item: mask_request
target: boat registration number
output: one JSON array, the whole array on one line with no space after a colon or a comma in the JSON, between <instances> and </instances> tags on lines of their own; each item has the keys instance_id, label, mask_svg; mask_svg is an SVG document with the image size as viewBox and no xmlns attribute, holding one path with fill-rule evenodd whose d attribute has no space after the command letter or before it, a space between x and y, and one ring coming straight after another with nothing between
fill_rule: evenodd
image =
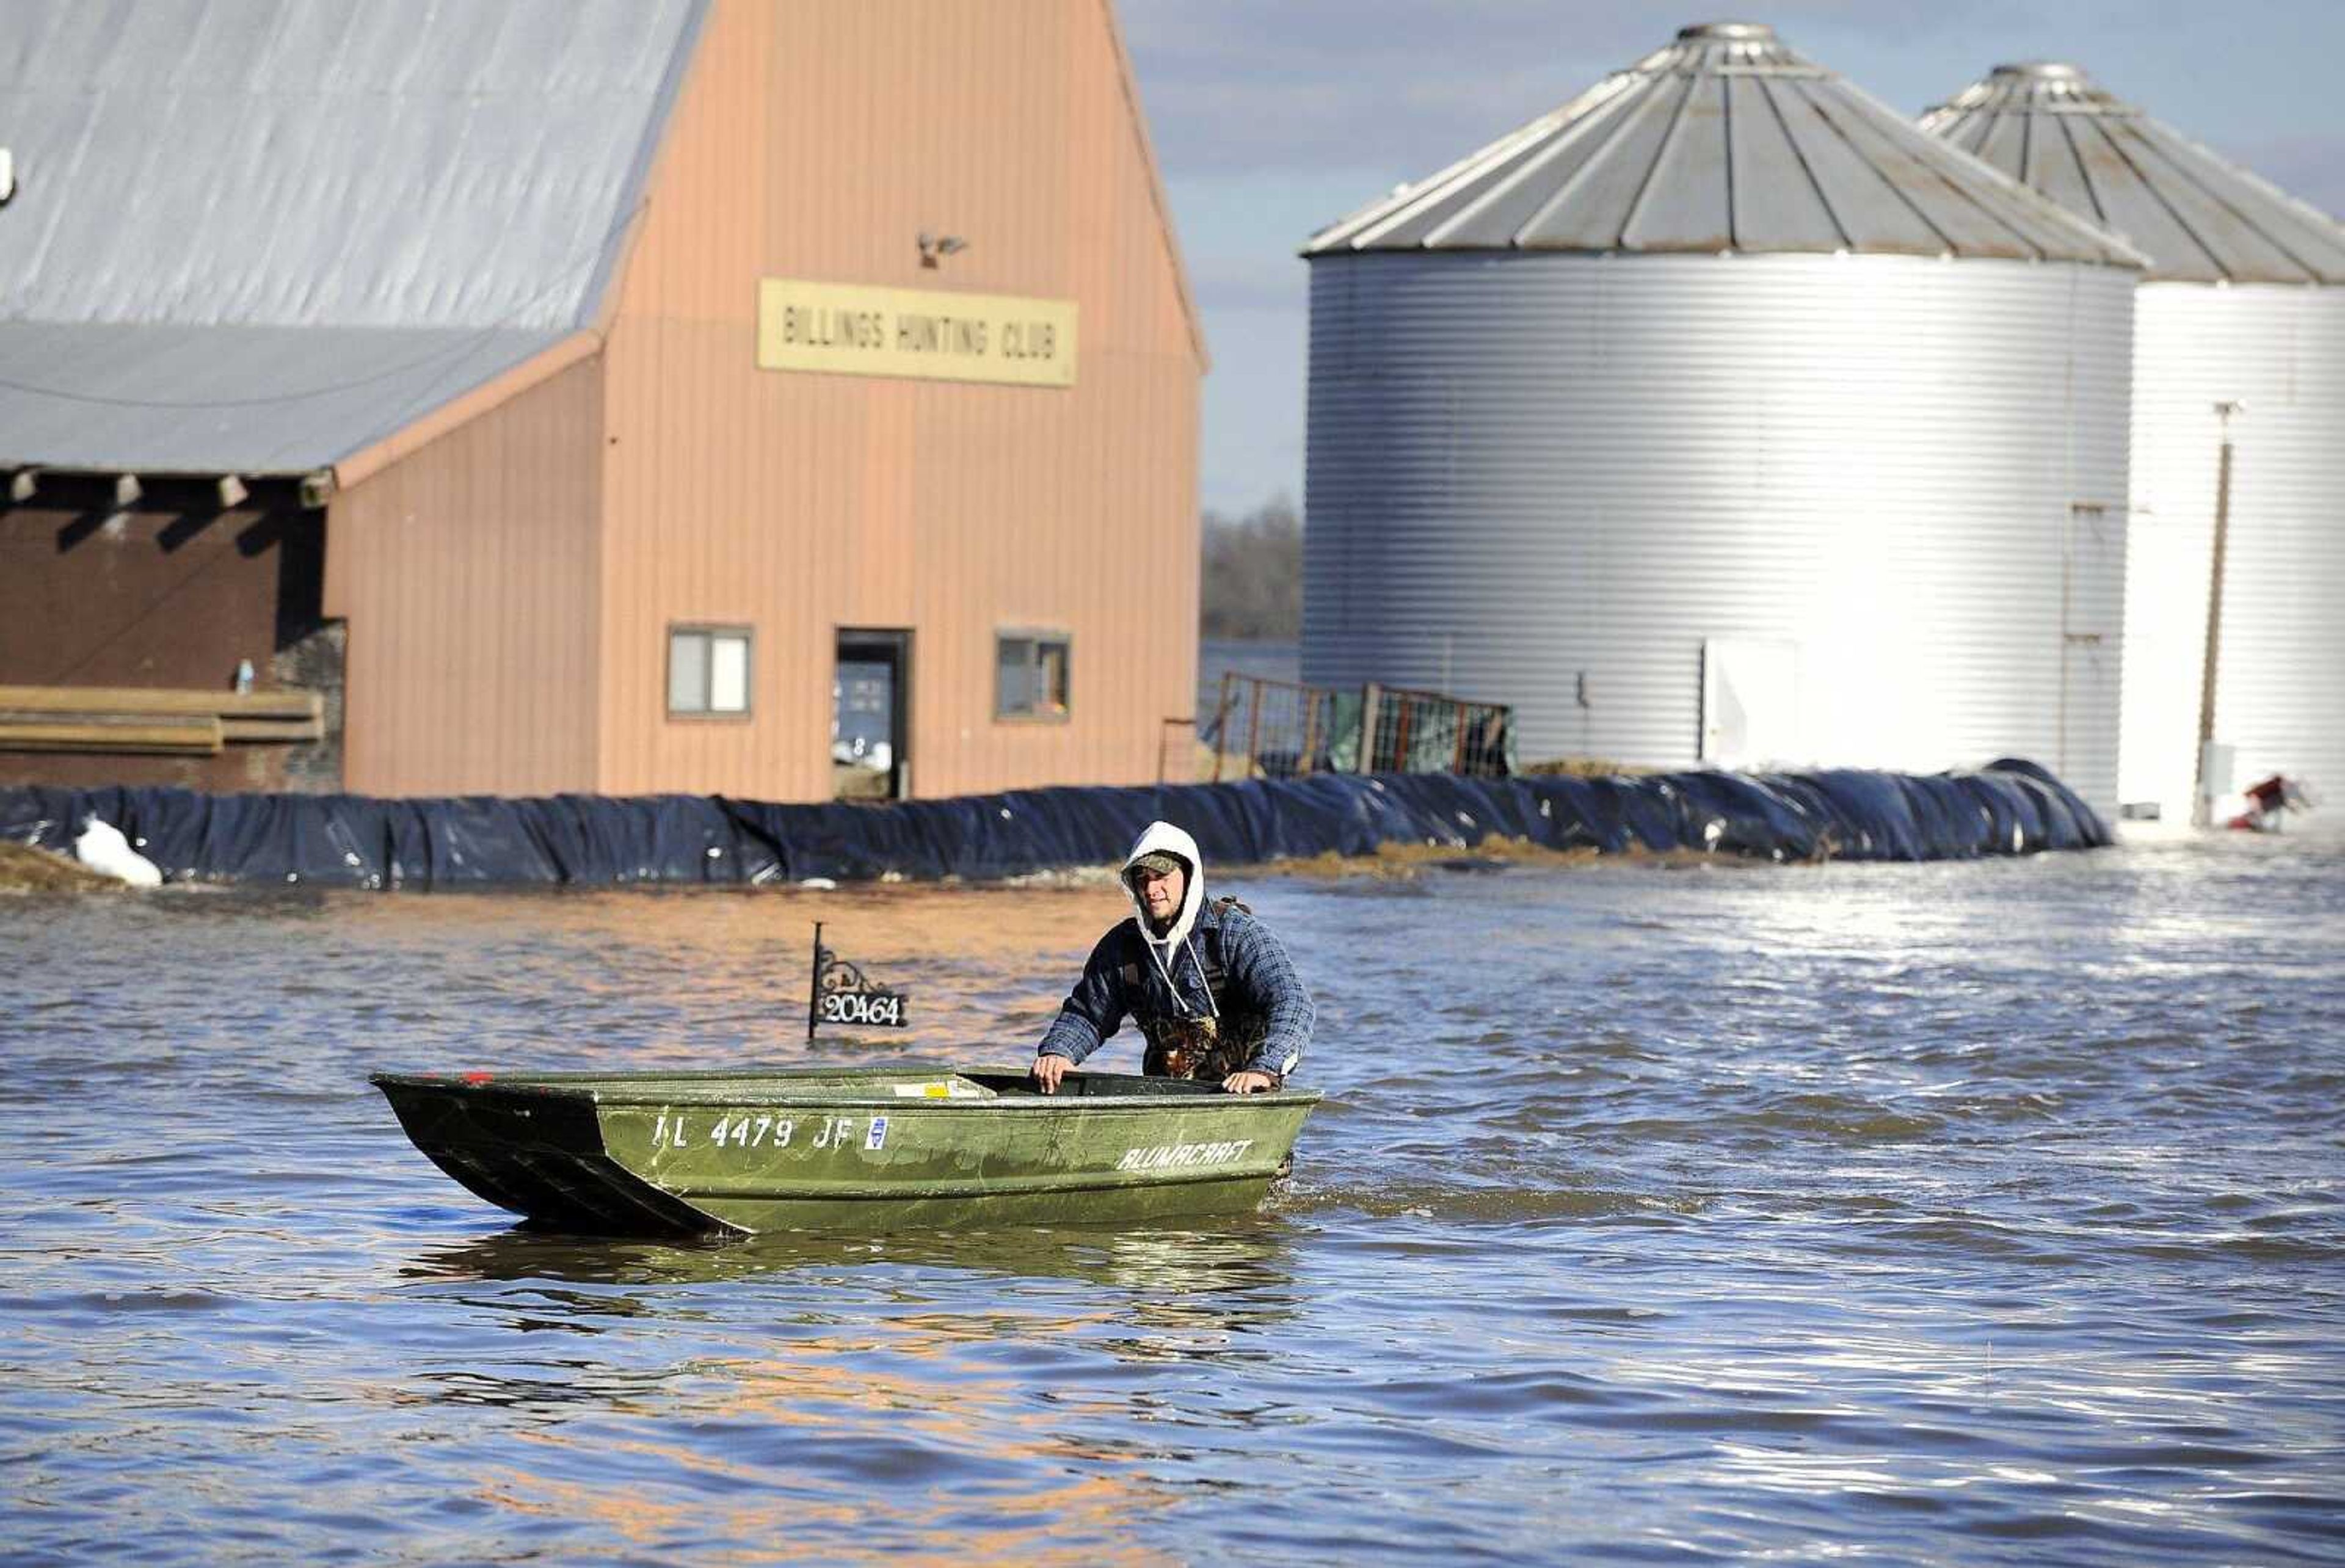
<instances>
[{"instance_id":1,"label":"boat registration number","mask_svg":"<svg viewBox=\"0 0 2345 1568\"><path fill-rule=\"evenodd\" d=\"M695 1127L685 1114L662 1111L655 1121L652 1141L654 1148L680 1149L703 1146L778 1149L791 1147L797 1137L798 1118L748 1114L720 1116L714 1124ZM854 1145L858 1138L864 1150L885 1148L889 1118L881 1115L864 1118L828 1116L813 1118L814 1131L800 1146L818 1150L844 1149Z\"/></svg>"}]
</instances>

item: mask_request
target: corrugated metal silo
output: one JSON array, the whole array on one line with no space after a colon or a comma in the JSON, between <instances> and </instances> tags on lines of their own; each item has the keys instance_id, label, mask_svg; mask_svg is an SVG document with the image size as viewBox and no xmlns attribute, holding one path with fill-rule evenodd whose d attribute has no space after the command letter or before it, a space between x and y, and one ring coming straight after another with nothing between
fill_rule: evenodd
<instances>
[{"instance_id":1,"label":"corrugated metal silo","mask_svg":"<svg viewBox=\"0 0 2345 1568\"><path fill-rule=\"evenodd\" d=\"M1923 119L1924 126L2128 239L2150 258L2137 301L2132 433L2133 519L2127 602L2120 788L2126 802L2157 803L2169 820L2191 805L2208 601L2219 449L2218 401L2244 405L2230 421L2234 465L2216 686L2215 740L2233 745L2238 784L2279 771L2345 792L2345 227L2106 93L2073 65L2040 63L2003 66Z\"/></svg>"},{"instance_id":2,"label":"corrugated metal silo","mask_svg":"<svg viewBox=\"0 0 2345 1568\"><path fill-rule=\"evenodd\" d=\"M1314 237L1304 660L1306 681L1423 685L1518 705L1523 756L1591 755L1630 764L1808 762L1929 768L2024 752L2056 768L2095 803L2114 801L2133 256L2125 247L1931 137L1751 24L1700 26L1544 118Z\"/></svg>"}]
</instances>

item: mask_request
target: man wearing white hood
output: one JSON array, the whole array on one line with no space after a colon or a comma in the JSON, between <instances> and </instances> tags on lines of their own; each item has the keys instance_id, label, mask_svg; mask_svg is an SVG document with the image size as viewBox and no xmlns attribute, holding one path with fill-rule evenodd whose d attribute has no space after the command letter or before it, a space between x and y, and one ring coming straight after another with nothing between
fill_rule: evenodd
<instances>
[{"instance_id":1,"label":"man wearing white hood","mask_svg":"<svg viewBox=\"0 0 2345 1568\"><path fill-rule=\"evenodd\" d=\"M1135 905L1136 917L1119 924L1096 945L1081 976L1040 1044L1033 1073L1042 1092L1054 1094L1069 1067L1085 1059L1130 1017L1147 1038L1142 1070L1151 1076L1206 1079L1237 1094L1276 1089L1299 1063L1315 1023L1315 1004L1277 939L1233 898L1205 902L1201 855L1189 833L1158 821L1140 835L1121 873Z\"/></svg>"}]
</instances>

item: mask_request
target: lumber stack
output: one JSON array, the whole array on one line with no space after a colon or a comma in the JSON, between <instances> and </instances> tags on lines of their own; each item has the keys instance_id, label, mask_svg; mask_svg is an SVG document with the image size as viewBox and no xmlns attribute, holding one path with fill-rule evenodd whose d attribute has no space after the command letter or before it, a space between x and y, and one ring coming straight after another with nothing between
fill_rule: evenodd
<instances>
[{"instance_id":1,"label":"lumber stack","mask_svg":"<svg viewBox=\"0 0 2345 1568\"><path fill-rule=\"evenodd\" d=\"M229 744L291 744L320 741L324 736L323 701L318 693L302 692L241 693L203 690L0 685L0 750L216 754Z\"/></svg>"}]
</instances>

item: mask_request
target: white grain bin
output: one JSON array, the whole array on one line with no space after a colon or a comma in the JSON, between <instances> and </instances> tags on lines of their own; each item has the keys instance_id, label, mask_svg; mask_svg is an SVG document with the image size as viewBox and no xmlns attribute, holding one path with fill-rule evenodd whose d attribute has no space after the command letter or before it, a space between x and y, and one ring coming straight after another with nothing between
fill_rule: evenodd
<instances>
[{"instance_id":1,"label":"white grain bin","mask_svg":"<svg viewBox=\"0 0 2345 1568\"><path fill-rule=\"evenodd\" d=\"M2123 245L1938 141L1751 24L1700 25L1563 107L1313 238L1304 666L1307 682L1426 686L1517 705L1524 759L1575 755L1639 764L1808 763L1929 769L2024 753L2054 768L2096 804L2114 804L2131 305L2137 258Z\"/></svg>"},{"instance_id":2,"label":"white grain bin","mask_svg":"<svg viewBox=\"0 0 2345 1568\"><path fill-rule=\"evenodd\" d=\"M2213 739L2234 748L2232 784L2243 785L2275 771L2306 778L2345 804L2345 227L2113 97L2069 64L2005 66L1924 118L1923 126L2126 238L2149 259L2137 298L2132 427L2133 517L2127 599L2120 788L2125 802L2155 804L2167 820L2188 814L2197 755L2220 440L2217 403L2242 404L2230 421L2234 462L2216 679Z\"/></svg>"}]
</instances>

